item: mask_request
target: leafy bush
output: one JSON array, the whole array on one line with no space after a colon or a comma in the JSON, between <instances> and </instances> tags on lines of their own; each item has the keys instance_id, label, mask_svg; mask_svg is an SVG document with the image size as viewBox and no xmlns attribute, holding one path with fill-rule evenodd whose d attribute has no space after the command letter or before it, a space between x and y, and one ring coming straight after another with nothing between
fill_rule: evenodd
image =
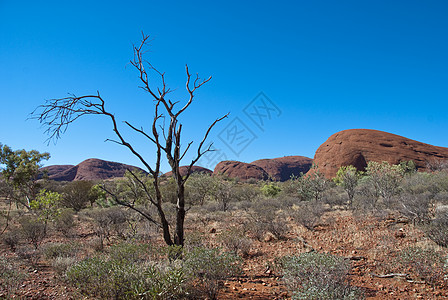
<instances>
[{"instance_id":1,"label":"leafy bush","mask_svg":"<svg viewBox=\"0 0 448 300\"><path fill-rule=\"evenodd\" d=\"M219 291L219 281L228 278L233 277L241 273L241 261L239 257L231 253L223 252L219 249L215 248L209 248L197 247L199 248L194 248L185 254L183 265L184 271L188 276L199 279L202 286L210 298L211 299L216 299Z\"/></svg>"},{"instance_id":2,"label":"leafy bush","mask_svg":"<svg viewBox=\"0 0 448 300\"><path fill-rule=\"evenodd\" d=\"M262 186L261 189L262 194L267 197L275 197L281 192L281 188L275 184L273 183L269 183Z\"/></svg>"},{"instance_id":3,"label":"leafy bush","mask_svg":"<svg viewBox=\"0 0 448 300\"><path fill-rule=\"evenodd\" d=\"M290 256L281 258L277 260L277 265L283 275L283 279L287 287L292 294L294 299L358 299L363 297L362 293L357 289L349 286L347 282L347 275L350 269L350 264L341 257L336 256L329 254L322 254L315 252L301 254L297 256Z\"/></svg>"},{"instance_id":4,"label":"leafy bush","mask_svg":"<svg viewBox=\"0 0 448 300\"><path fill-rule=\"evenodd\" d=\"M317 167L312 167L314 168L310 169L314 171L310 174L306 174L295 180L294 181L296 185L298 196L301 201L309 201L313 200L318 201L322 199L323 193L330 187L330 182L326 179L322 173L320 173Z\"/></svg>"},{"instance_id":5,"label":"leafy bush","mask_svg":"<svg viewBox=\"0 0 448 300\"><path fill-rule=\"evenodd\" d=\"M358 184L358 182L362 175L362 173L357 170L355 166L350 165L348 166L341 166L337 172L336 177L332 179L336 184L340 186L347 192L349 201L349 206L352 203L355 192L356 187Z\"/></svg>"},{"instance_id":6,"label":"leafy bush","mask_svg":"<svg viewBox=\"0 0 448 300\"><path fill-rule=\"evenodd\" d=\"M379 198L381 196L383 199L388 200L399 192L399 187L401 182L403 178L404 172L403 168L398 165L392 165L385 161L381 163L372 161L369 161L366 170L366 174L370 183L374 188L376 194Z\"/></svg>"},{"instance_id":7,"label":"leafy bush","mask_svg":"<svg viewBox=\"0 0 448 300\"><path fill-rule=\"evenodd\" d=\"M148 244L128 243L121 243L111 246L109 249L109 256L111 260L120 261L131 262L135 262L142 261L147 258L151 250L152 250Z\"/></svg>"}]
</instances>

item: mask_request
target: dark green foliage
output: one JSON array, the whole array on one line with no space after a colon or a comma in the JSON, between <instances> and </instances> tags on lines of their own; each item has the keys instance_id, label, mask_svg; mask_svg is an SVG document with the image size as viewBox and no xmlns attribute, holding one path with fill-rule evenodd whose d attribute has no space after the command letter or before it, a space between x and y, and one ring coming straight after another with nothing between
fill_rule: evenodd
<instances>
[{"instance_id":1,"label":"dark green foliage","mask_svg":"<svg viewBox=\"0 0 448 300\"><path fill-rule=\"evenodd\" d=\"M275 197L281 192L281 188L277 185L273 183L267 183L269 184L265 184L261 187L261 191L264 196L269 197Z\"/></svg>"},{"instance_id":2,"label":"dark green foliage","mask_svg":"<svg viewBox=\"0 0 448 300\"><path fill-rule=\"evenodd\" d=\"M94 183L87 181L72 181L65 186L62 190L62 194L63 196L60 204L67 208L70 208L77 212L86 207L88 203L93 203L98 197L97 193L92 188Z\"/></svg>"}]
</instances>

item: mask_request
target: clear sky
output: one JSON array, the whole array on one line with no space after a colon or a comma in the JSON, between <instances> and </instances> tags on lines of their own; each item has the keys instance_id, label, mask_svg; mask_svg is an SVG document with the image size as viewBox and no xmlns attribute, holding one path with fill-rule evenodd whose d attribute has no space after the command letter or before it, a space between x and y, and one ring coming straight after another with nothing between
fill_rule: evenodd
<instances>
[{"instance_id":1,"label":"clear sky","mask_svg":"<svg viewBox=\"0 0 448 300\"><path fill-rule=\"evenodd\" d=\"M103 118L89 117L74 123L58 143L47 145L44 131L36 120L26 120L29 113L46 99L65 97L69 92L79 95L95 93L98 89L118 119L149 128L153 116L152 101L138 86L137 73L129 63L132 54L132 45L139 42L142 31L152 37L147 59L166 74L168 85L176 90L172 98L184 100L185 64L203 77L213 76L212 80L198 91L196 101L182 119L185 131L184 144L191 140L199 141L205 129L216 118L230 111L230 117L217 126L210 137L218 151L200 163L212 169L219 158L250 162L257 159L296 155L313 157L316 150L330 135L345 129L362 128L382 130L434 145L448 147L448 0L358 1L148 1L22 1L0 0L0 142L13 148L51 152L51 158L46 164L77 164L88 158L98 158L132 164L141 165L125 148L104 140L114 137L110 124ZM129 138L150 162L154 161L154 147L131 134Z\"/></svg>"}]
</instances>

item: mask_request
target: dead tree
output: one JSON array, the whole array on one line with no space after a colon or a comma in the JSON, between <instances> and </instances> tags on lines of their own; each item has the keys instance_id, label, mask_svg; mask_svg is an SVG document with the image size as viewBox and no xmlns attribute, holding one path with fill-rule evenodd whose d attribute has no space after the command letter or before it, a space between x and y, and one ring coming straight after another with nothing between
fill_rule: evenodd
<instances>
[{"instance_id":1,"label":"dead tree","mask_svg":"<svg viewBox=\"0 0 448 300\"><path fill-rule=\"evenodd\" d=\"M127 207L136 211L149 221L155 223L162 229L164 241L169 245L178 245L183 246L184 242L185 198L185 184L191 173L191 169L205 152L212 151L211 146L204 146L205 142L212 128L220 121L226 118L228 114L215 120L208 128L196 149L196 153L189 164L186 177L181 175L179 169L180 163L194 142L189 142L183 150L181 144L182 125L179 120L179 116L191 105L194 100L196 90L209 81L212 77L202 80L197 74L193 79L186 64L186 88L188 97L182 107L178 107L181 101L172 101L166 97L172 91L167 86L165 80L165 74L159 71L144 59L145 49L148 43L149 36L143 34L140 44L133 47L134 56L130 63L137 69L141 83L141 88L148 93L154 102L154 118L149 133L125 120L124 124L129 128L145 137L155 145L155 153L156 157L155 164L151 166L148 162L121 133L115 115L106 109L105 101L99 93L92 95L79 96L73 95L63 98L47 100L45 104L38 107L32 114L31 118L38 119L44 126L49 137L48 141L59 139L67 129L68 125L85 115L98 115L107 117L112 124L116 139L107 139L113 142L126 147L140 160L150 174L155 193L150 193L148 186L131 171L136 180L142 187L150 204L156 207L158 217L154 217L130 203L122 200L114 194L110 193L118 204ZM176 183L177 193L176 219L175 224L169 224L162 206L164 200L160 188L160 169L162 155L166 156ZM161 87L153 88L149 78L149 72L155 73L161 81ZM172 226L174 226L173 236L171 234Z\"/></svg>"}]
</instances>

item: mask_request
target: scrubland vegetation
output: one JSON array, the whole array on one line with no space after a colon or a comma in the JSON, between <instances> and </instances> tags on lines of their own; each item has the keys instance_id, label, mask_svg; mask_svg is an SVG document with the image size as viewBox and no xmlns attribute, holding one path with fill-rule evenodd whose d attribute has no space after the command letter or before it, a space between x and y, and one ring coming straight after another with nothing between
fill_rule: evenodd
<instances>
[{"instance_id":1,"label":"scrubland vegetation","mask_svg":"<svg viewBox=\"0 0 448 300\"><path fill-rule=\"evenodd\" d=\"M236 179L193 173L186 184L185 246L167 246L164 242L161 228L150 219L158 213L147 200L147 193L137 181L151 180L146 174L127 174L125 178L102 182L55 182L31 177L14 184L4 172L0 188L2 192L0 286L2 298L25 296L27 292L36 298L44 296L107 299L224 299L257 297L261 299L362 299L372 297L398 299L448 296L448 167L441 163L431 165L431 173L416 172L412 161L398 165L370 162L364 173L350 166L341 168L333 180L327 180L319 173L318 165L306 176L296 176L285 182L243 182ZM176 185L172 178L163 176L161 186L167 220L176 217ZM47 278L45 288L36 284L36 273Z\"/></svg>"}]
</instances>

